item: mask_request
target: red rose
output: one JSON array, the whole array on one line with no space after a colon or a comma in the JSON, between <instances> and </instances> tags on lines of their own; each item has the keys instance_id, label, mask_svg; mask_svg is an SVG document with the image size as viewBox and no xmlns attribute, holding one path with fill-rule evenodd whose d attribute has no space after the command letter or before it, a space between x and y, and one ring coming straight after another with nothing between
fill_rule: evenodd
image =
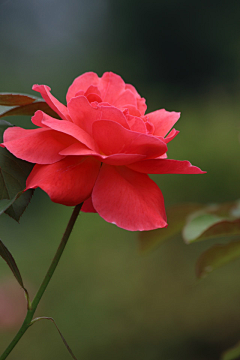
<instances>
[{"instance_id":1,"label":"red rose","mask_svg":"<svg viewBox=\"0 0 240 360\"><path fill-rule=\"evenodd\" d=\"M121 77L110 72L104 74L100 79L95 73L89 72L77 77L67 92L67 106L60 103L50 92L50 87L43 85L34 85L32 89L39 92L51 108L60 116L62 120L55 119L38 110L33 117L32 122L40 128L32 130L27 130L17 127L9 127L4 134L4 146L17 157L36 164L29 176L26 183L26 189L39 187L47 192L53 202L71 206L84 202L82 210L86 212L96 212L107 221L127 230L149 230L167 226L163 196L157 185L146 174L186 173L193 174L203 173L198 167L193 166L187 161L167 160L167 143L177 135L178 131L170 130L180 117L180 113L168 112L163 109L145 115L146 108L145 101L132 85L125 84Z\"/></svg>"}]
</instances>

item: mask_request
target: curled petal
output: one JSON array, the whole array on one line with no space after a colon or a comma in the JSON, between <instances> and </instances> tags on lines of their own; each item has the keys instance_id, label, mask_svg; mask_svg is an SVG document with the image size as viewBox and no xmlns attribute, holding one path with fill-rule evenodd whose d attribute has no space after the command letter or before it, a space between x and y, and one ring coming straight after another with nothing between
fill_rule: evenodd
<instances>
[{"instance_id":1,"label":"curled petal","mask_svg":"<svg viewBox=\"0 0 240 360\"><path fill-rule=\"evenodd\" d=\"M69 157L50 165L35 165L26 182L26 189L35 188L39 187L47 193L53 202L59 203L65 205L74 206L86 200L90 196L97 177L99 172L100 162L91 157Z\"/></svg>"},{"instance_id":2,"label":"curled petal","mask_svg":"<svg viewBox=\"0 0 240 360\"><path fill-rule=\"evenodd\" d=\"M114 121L114 122L119 124L128 129L130 129L128 122L122 111L116 108L117 107L102 105L102 103L99 107L98 111L99 115L98 113L98 120L104 119L102 120L109 120Z\"/></svg>"},{"instance_id":3,"label":"curled petal","mask_svg":"<svg viewBox=\"0 0 240 360\"><path fill-rule=\"evenodd\" d=\"M206 173L206 172L197 167L192 165L189 161L181 161L169 159L152 159L148 160L145 160L133 163L133 164L128 165L128 167L135 171L137 171L141 173L154 174L199 174Z\"/></svg>"},{"instance_id":4,"label":"curled petal","mask_svg":"<svg viewBox=\"0 0 240 360\"><path fill-rule=\"evenodd\" d=\"M61 103L50 93L51 89L50 87L43 85L39 85L35 84L37 85L33 85L32 89L40 93L42 97L46 102L62 119L66 119L71 121L70 116L69 116L67 107Z\"/></svg>"},{"instance_id":5,"label":"curled petal","mask_svg":"<svg viewBox=\"0 0 240 360\"><path fill-rule=\"evenodd\" d=\"M92 94L87 95L87 98L90 103L95 102L99 103L103 100L96 94L92 93Z\"/></svg>"},{"instance_id":6,"label":"curled petal","mask_svg":"<svg viewBox=\"0 0 240 360\"><path fill-rule=\"evenodd\" d=\"M140 112L135 106L127 104L127 105L122 106L122 108L124 109L124 113L126 110L128 114L129 113L131 115L139 117L141 116L141 113Z\"/></svg>"},{"instance_id":7,"label":"curled petal","mask_svg":"<svg viewBox=\"0 0 240 360\"><path fill-rule=\"evenodd\" d=\"M179 131L174 129L172 129L169 134L165 137L165 142L168 143L171 141L178 135Z\"/></svg>"},{"instance_id":8,"label":"curled petal","mask_svg":"<svg viewBox=\"0 0 240 360\"><path fill-rule=\"evenodd\" d=\"M101 94L97 86L95 86L91 85L87 90L84 95L87 96L91 94L95 94L99 96L100 98L101 96Z\"/></svg>"},{"instance_id":9,"label":"curled petal","mask_svg":"<svg viewBox=\"0 0 240 360\"><path fill-rule=\"evenodd\" d=\"M72 140L70 136L45 128L27 130L17 127L9 127L4 133L4 145L12 154L21 159L29 162L41 164L51 164L56 162L64 158L65 156L58 153L71 144Z\"/></svg>"},{"instance_id":10,"label":"curled petal","mask_svg":"<svg viewBox=\"0 0 240 360\"><path fill-rule=\"evenodd\" d=\"M147 132L146 126L145 123L140 117L128 115L127 117L127 121L129 126L132 131L134 131L146 134Z\"/></svg>"},{"instance_id":11,"label":"curled petal","mask_svg":"<svg viewBox=\"0 0 240 360\"><path fill-rule=\"evenodd\" d=\"M84 144L91 149L95 149L96 148L95 143L92 138L87 132L83 130L78 126L75 123L64 120L61 120L55 119L41 111L37 111L33 117L32 122L36 124L41 124L41 126L49 127L50 128L59 132L72 136L73 138L72 140L76 139L77 140Z\"/></svg>"},{"instance_id":12,"label":"curled petal","mask_svg":"<svg viewBox=\"0 0 240 360\"><path fill-rule=\"evenodd\" d=\"M154 125L155 129L154 135L156 136L160 136L164 137L171 129L178 120L180 116L180 112L169 112L164 109L161 109L148 114L147 115L148 118L150 122Z\"/></svg>"},{"instance_id":13,"label":"curled petal","mask_svg":"<svg viewBox=\"0 0 240 360\"><path fill-rule=\"evenodd\" d=\"M155 158L163 154L167 151L167 147L164 141L162 141L152 136L145 134L137 133L126 129L119 124L111 121L103 120L98 120L93 125L93 137L100 149L104 155L110 155L122 153L129 154L139 154L144 155L149 158L151 157Z\"/></svg>"},{"instance_id":14,"label":"curled petal","mask_svg":"<svg viewBox=\"0 0 240 360\"><path fill-rule=\"evenodd\" d=\"M69 87L66 98L68 103L71 99L72 98L76 96L77 92L82 91L83 91L84 94L91 85L96 86L98 85L99 81L98 75L96 73L90 72L88 72L80 76L75 79L70 87Z\"/></svg>"},{"instance_id":15,"label":"curled petal","mask_svg":"<svg viewBox=\"0 0 240 360\"><path fill-rule=\"evenodd\" d=\"M147 175L138 173L125 167L114 167L103 163L93 191L92 196L93 206L100 216L107 221L127 230L134 231L150 230L167 226L163 196L159 188Z\"/></svg>"},{"instance_id":16,"label":"curled petal","mask_svg":"<svg viewBox=\"0 0 240 360\"><path fill-rule=\"evenodd\" d=\"M68 103L68 107L69 113L73 122L82 129L91 135L92 131L92 125L94 121L96 121L99 115L97 109L92 106L91 105L85 96L79 96L77 97L73 97Z\"/></svg>"}]
</instances>

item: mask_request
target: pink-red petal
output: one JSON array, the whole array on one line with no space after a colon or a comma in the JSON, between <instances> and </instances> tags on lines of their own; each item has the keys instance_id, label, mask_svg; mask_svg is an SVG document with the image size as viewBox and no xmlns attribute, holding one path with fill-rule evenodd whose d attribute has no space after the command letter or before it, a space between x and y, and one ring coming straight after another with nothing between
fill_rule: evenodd
<instances>
[{"instance_id":1,"label":"pink-red petal","mask_svg":"<svg viewBox=\"0 0 240 360\"><path fill-rule=\"evenodd\" d=\"M129 115L126 116L128 124L130 128L130 130L137 132L143 133L145 134L147 133L147 129L145 123L140 117Z\"/></svg>"},{"instance_id":2,"label":"pink-red petal","mask_svg":"<svg viewBox=\"0 0 240 360\"><path fill-rule=\"evenodd\" d=\"M137 171L141 173L152 174L199 174L206 173L197 167L192 165L189 161L181 161L169 159L151 159L149 160L145 160L141 161L128 165L128 167L135 171Z\"/></svg>"},{"instance_id":3,"label":"pink-red petal","mask_svg":"<svg viewBox=\"0 0 240 360\"><path fill-rule=\"evenodd\" d=\"M84 144L91 149L96 149L95 143L90 135L85 131L75 124L75 123L64 120L60 120L53 118L50 116L41 111L37 111L32 119L32 122L36 124L37 123L42 125L39 126L46 126L52 129L57 131L71 136L73 141L76 139L77 140Z\"/></svg>"},{"instance_id":4,"label":"pink-red petal","mask_svg":"<svg viewBox=\"0 0 240 360\"><path fill-rule=\"evenodd\" d=\"M63 119L70 120L71 122L70 116L69 116L67 107L61 103L50 93L51 89L51 88L45 85L39 85L35 84L32 88L33 90L38 92L40 93L42 97L51 108Z\"/></svg>"},{"instance_id":5,"label":"pink-red petal","mask_svg":"<svg viewBox=\"0 0 240 360\"><path fill-rule=\"evenodd\" d=\"M96 86L97 86L99 82L99 78L97 74L93 72L87 72L80 76L75 79L70 87L69 87L66 98L68 103L71 99L72 98L76 96L77 92L81 91L86 92L87 90L91 85Z\"/></svg>"},{"instance_id":6,"label":"pink-red petal","mask_svg":"<svg viewBox=\"0 0 240 360\"><path fill-rule=\"evenodd\" d=\"M159 156L163 154L167 151L167 146L164 142L152 136L145 134L138 133L128 130L119 124L112 121L100 120L93 123L93 137L99 147L99 148L104 155L111 155L120 153L131 154L139 154L144 155L148 158L154 158Z\"/></svg>"},{"instance_id":7,"label":"pink-red petal","mask_svg":"<svg viewBox=\"0 0 240 360\"><path fill-rule=\"evenodd\" d=\"M29 162L41 164L49 164L54 163L64 158L65 156L59 154L60 151L71 144L72 140L70 136L45 128L27 130L17 127L9 127L4 133L4 145L12 154L21 159Z\"/></svg>"},{"instance_id":8,"label":"pink-red petal","mask_svg":"<svg viewBox=\"0 0 240 360\"><path fill-rule=\"evenodd\" d=\"M169 134L165 137L165 142L168 143L171 141L178 135L179 131L175 129L172 129Z\"/></svg>"},{"instance_id":9,"label":"pink-red petal","mask_svg":"<svg viewBox=\"0 0 240 360\"><path fill-rule=\"evenodd\" d=\"M35 188L39 187L47 193L53 202L54 202L69 206L74 206L85 201L90 196L97 177L99 172L100 162L91 157L68 157L58 162L50 165L35 165L26 182L26 189Z\"/></svg>"},{"instance_id":10,"label":"pink-red petal","mask_svg":"<svg viewBox=\"0 0 240 360\"><path fill-rule=\"evenodd\" d=\"M163 196L159 188L147 175L138 173L125 167L114 167L103 163L93 191L92 196L93 206L100 216L107 221L127 230L134 231L150 230L167 226L165 209Z\"/></svg>"},{"instance_id":11,"label":"pink-red petal","mask_svg":"<svg viewBox=\"0 0 240 360\"><path fill-rule=\"evenodd\" d=\"M73 97L68 103L68 107L69 113L73 122L78 126L89 134L91 135L92 131L92 125L94 121L96 121L99 115L97 108L92 106L91 105L85 96L76 96L78 97Z\"/></svg>"},{"instance_id":12,"label":"pink-red petal","mask_svg":"<svg viewBox=\"0 0 240 360\"><path fill-rule=\"evenodd\" d=\"M104 102L108 102L110 104L114 104L115 100L117 100L121 94L125 89L125 84L123 80L120 76L115 74L111 72L107 72L103 74L102 78L99 79L99 83L98 87L101 94L101 97Z\"/></svg>"},{"instance_id":13,"label":"pink-red petal","mask_svg":"<svg viewBox=\"0 0 240 360\"><path fill-rule=\"evenodd\" d=\"M147 115L148 118L150 122L154 125L155 129L154 135L156 136L160 136L165 137L165 136L171 129L178 120L180 116L180 112L169 112L164 109L161 109L148 114Z\"/></svg>"},{"instance_id":14,"label":"pink-red petal","mask_svg":"<svg viewBox=\"0 0 240 360\"><path fill-rule=\"evenodd\" d=\"M96 213L96 211L93 206L92 201L92 197L90 197L86 200L85 200L81 209L81 211L88 213Z\"/></svg>"}]
</instances>

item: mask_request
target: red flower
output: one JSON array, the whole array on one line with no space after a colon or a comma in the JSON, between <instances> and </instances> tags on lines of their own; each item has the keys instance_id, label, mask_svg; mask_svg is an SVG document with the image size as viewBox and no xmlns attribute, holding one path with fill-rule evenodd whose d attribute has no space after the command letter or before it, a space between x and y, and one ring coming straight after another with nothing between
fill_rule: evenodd
<instances>
[{"instance_id":1,"label":"red flower","mask_svg":"<svg viewBox=\"0 0 240 360\"><path fill-rule=\"evenodd\" d=\"M167 226L163 196L157 185L146 174L186 173L193 174L204 173L197 167L193 166L187 161L167 160L167 143L177 135L178 131L170 130L180 117L180 113L170 112L163 109L145 115L146 108L145 101L132 85L125 84L121 77L110 72L103 74L102 79L92 72L88 72L76 78L67 93L67 106L60 103L50 92L50 87L43 85L34 85L32 89L39 92L51 108L60 116L62 120L55 119L38 110L33 117L32 122L40 128L32 130L27 130L17 127L9 127L4 134L4 146L17 157L36 164L29 176L26 183L26 189L39 187L47 192L53 202L71 206L84 202L82 210L86 212L96 212L107 221L127 230L149 230Z\"/></svg>"}]
</instances>

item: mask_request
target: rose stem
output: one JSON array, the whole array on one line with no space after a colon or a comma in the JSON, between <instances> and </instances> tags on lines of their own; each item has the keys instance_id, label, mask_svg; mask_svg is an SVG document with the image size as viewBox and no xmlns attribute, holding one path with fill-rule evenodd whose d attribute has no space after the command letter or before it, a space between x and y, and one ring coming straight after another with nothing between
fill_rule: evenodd
<instances>
[{"instance_id":1,"label":"rose stem","mask_svg":"<svg viewBox=\"0 0 240 360\"><path fill-rule=\"evenodd\" d=\"M32 320L35 312L40 301L48 285L57 266L66 245L78 216L82 206L82 204L78 204L74 209L65 231L62 238L59 246L50 266L42 283L32 303L29 304L27 313L24 321L21 327L16 335L12 341L2 355L1 354L0 360L5 360L16 345L20 339L26 331L32 324Z\"/></svg>"}]
</instances>

